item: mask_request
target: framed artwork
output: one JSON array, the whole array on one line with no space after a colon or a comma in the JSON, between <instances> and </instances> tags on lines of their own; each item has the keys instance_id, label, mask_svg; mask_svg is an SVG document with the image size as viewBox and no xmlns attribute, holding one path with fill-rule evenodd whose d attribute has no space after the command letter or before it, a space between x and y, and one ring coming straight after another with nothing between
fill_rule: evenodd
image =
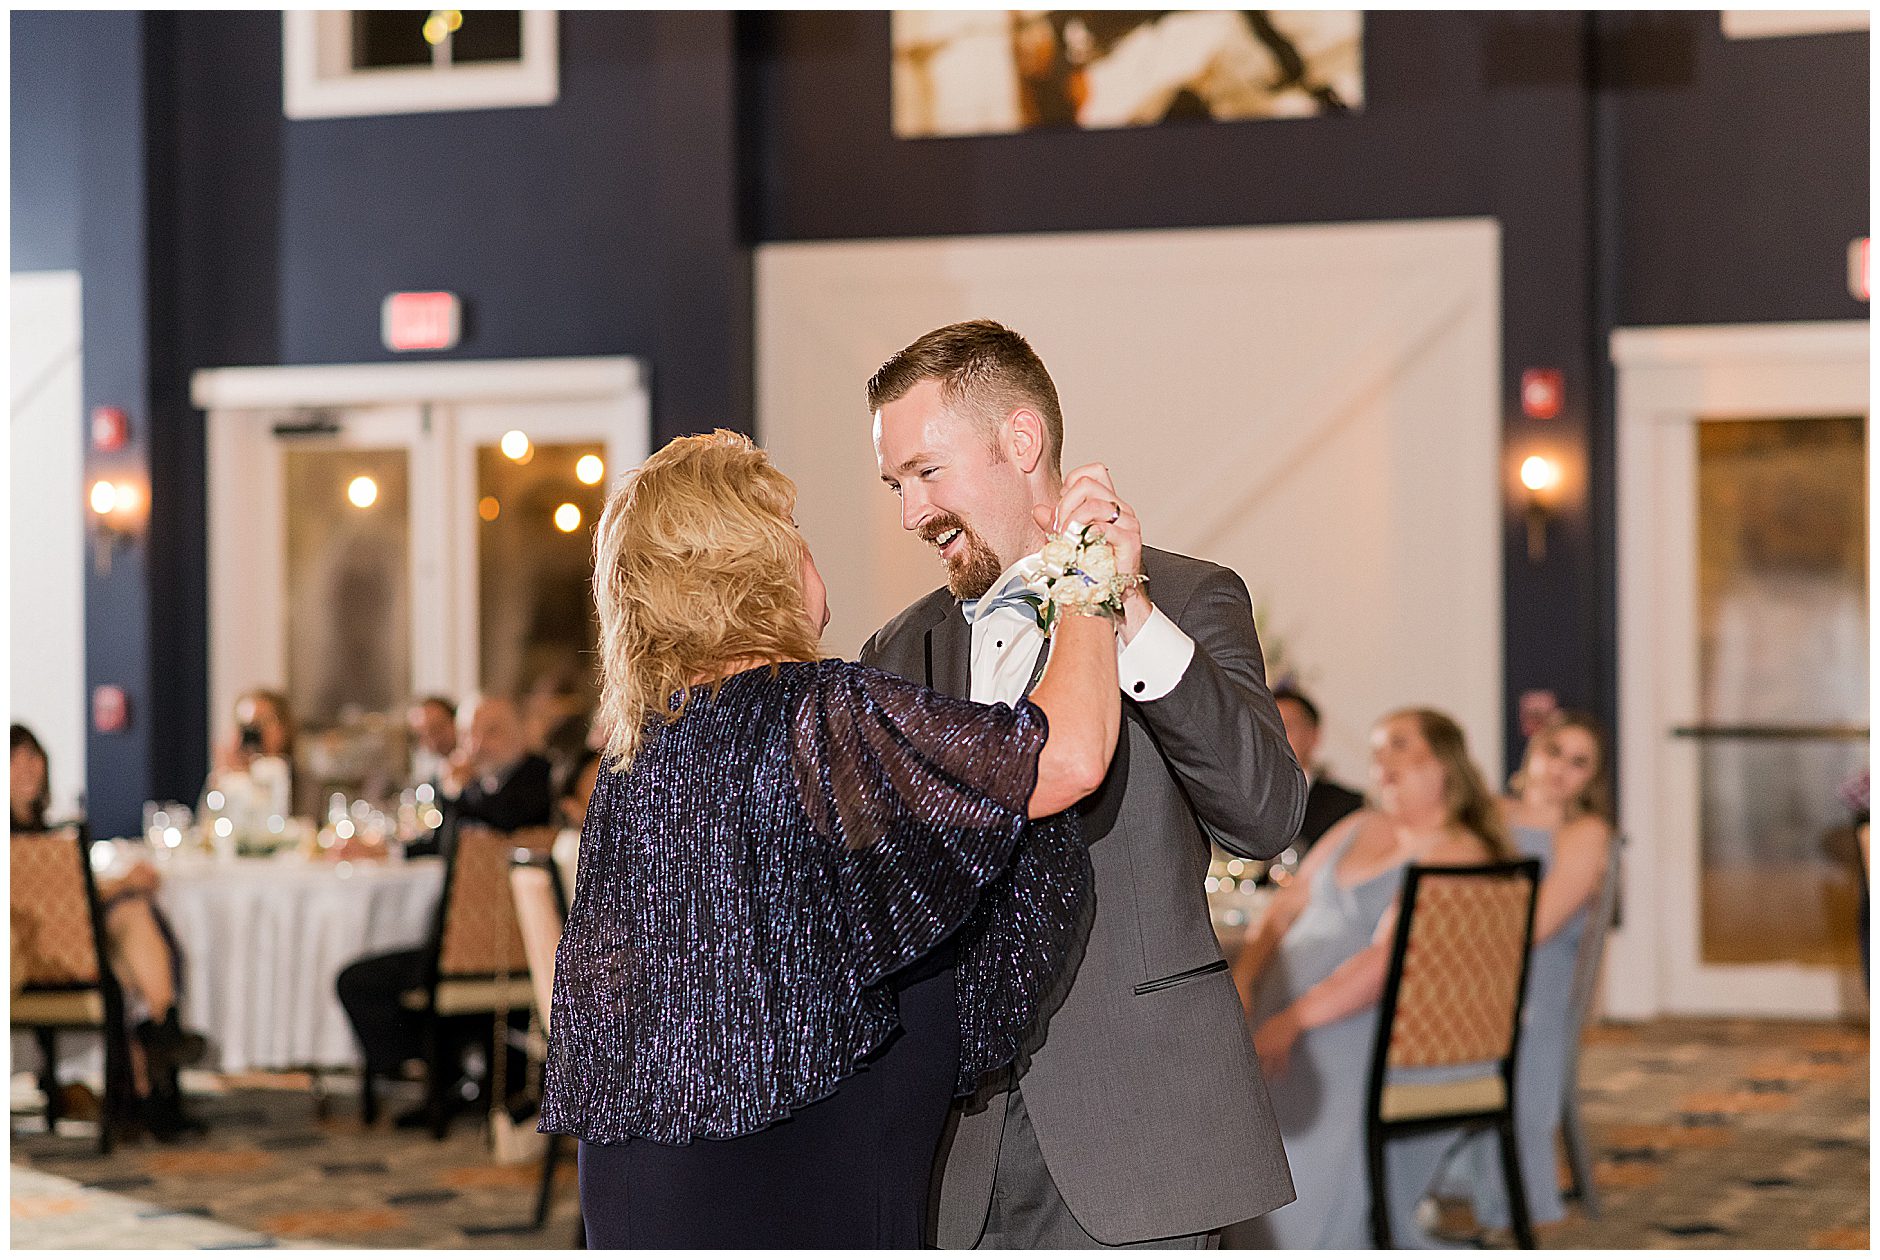
<instances>
[{"instance_id":1,"label":"framed artwork","mask_svg":"<svg viewBox=\"0 0 1880 1260\"><path fill-rule=\"evenodd\" d=\"M892 21L894 133L901 138L1001 134L1051 127L1105 129L1192 119L1226 121L1314 116L1353 111L1363 106L1361 11L894 11Z\"/></svg>"}]
</instances>

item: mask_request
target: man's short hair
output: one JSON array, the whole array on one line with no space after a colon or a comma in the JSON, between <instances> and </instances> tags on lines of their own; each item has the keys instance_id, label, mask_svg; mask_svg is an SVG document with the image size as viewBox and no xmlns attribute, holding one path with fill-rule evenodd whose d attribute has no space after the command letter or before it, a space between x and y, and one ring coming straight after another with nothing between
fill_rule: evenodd
<instances>
[{"instance_id":1,"label":"man's short hair","mask_svg":"<svg viewBox=\"0 0 1880 1260\"><path fill-rule=\"evenodd\" d=\"M1282 700L1290 700L1301 706L1315 728L1321 725L1320 713L1316 705L1301 691L1290 685L1282 685L1274 690L1274 698L1276 703Z\"/></svg>"},{"instance_id":2,"label":"man's short hair","mask_svg":"<svg viewBox=\"0 0 1880 1260\"><path fill-rule=\"evenodd\" d=\"M927 333L887 360L868 382L867 395L870 413L903 397L925 379L939 380L943 399L965 411L996 451L999 424L1016 408L1029 407L1039 415L1045 428L1047 466L1060 472L1064 426L1057 392L1045 365L1022 335L993 321L981 319L951 324Z\"/></svg>"},{"instance_id":3,"label":"man's short hair","mask_svg":"<svg viewBox=\"0 0 1880 1260\"><path fill-rule=\"evenodd\" d=\"M454 723L457 716L457 706L449 698L439 695L428 695L417 700L416 707L420 708L434 706L443 710Z\"/></svg>"}]
</instances>

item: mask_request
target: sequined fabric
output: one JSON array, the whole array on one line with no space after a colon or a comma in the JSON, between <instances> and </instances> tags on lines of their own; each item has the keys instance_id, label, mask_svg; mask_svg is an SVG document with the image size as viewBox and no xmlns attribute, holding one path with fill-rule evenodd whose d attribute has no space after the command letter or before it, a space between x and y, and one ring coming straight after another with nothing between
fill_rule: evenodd
<instances>
[{"instance_id":1,"label":"sequined fabric","mask_svg":"<svg viewBox=\"0 0 1880 1260\"><path fill-rule=\"evenodd\" d=\"M582 834L578 885L557 959L541 1128L602 1144L642 1137L669 1143L750 1134L827 1095L898 1027L894 997L882 980L959 931L960 1093L1014 1057L1071 949L1092 878L1073 812L1029 823L1025 816L1047 730L1043 713L1026 701L1017 710L948 698L864 666L829 660L748 671L729 678L715 696L700 690L676 723L655 725L627 773L601 773Z\"/></svg>"}]
</instances>

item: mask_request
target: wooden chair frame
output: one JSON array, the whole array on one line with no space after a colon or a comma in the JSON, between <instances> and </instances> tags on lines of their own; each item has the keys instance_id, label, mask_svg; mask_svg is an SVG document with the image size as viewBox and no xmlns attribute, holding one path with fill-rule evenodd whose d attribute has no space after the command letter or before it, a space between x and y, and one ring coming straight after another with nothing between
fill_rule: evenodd
<instances>
[{"instance_id":1,"label":"wooden chair frame","mask_svg":"<svg viewBox=\"0 0 1880 1260\"><path fill-rule=\"evenodd\" d=\"M560 924L565 925L569 904L563 885L560 870L551 851L517 849L512 856L512 869L533 869L545 872L554 900ZM532 1222L535 1229L541 1229L545 1225L552 1200L554 1175L564 1154L566 1134L549 1134ZM544 1010L539 1012L544 1030L548 1027L549 1012Z\"/></svg>"},{"instance_id":2,"label":"wooden chair frame","mask_svg":"<svg viewBox=\"0 0 1880 1260\"><path fill-rule=\"evenodd\" d=\"M97 1028L103 1040L105 1089L98 1126L98 1151L108 1156L113 1150L115 1127L133 1118L137 1096L131 1070L129 1037L122 989L111 969L104 910L90 861L90 842L87 827L77 824L73 838L89 916L97 976L96 984L34 985L29 982L19 995L99 993L103 1017L99 1023L49 1022L12 1016L9 1025L33 1033L41 1056L39 1085L46 1098L46 1126L51 1133L64 1112L58 1075L57 1045L59 1033Z\"/></svg>"},{"instance_id":3,"label":"wooden chair frame","mask_svg":"<svg viewBox=\"0 0 1880 1260\"><path fill-rule=\"evenodd\" d=\"M1514 1132L1515 1070L1532 949L1533 921L1540 866L1536 859L1465 866L1410 866L1405 873L1394 936L1381 999L1367 1088L1365 1140L1374 1247L1392 1249L1386 1169L1386 1149L1389 1138L1398 1134L1454 1128L1492 1127L1497 1135L1514 1234L1519 1247L1532 1249L1534 1242ZM1389 1054L1419 893L1425 879L1460 879L1525 879L1528 883L1521 966L1516 989L1509 1041L1504 1054L1494 1061L1493 1071L1501 1084L1501 1105L1387 1120L1382 1107L1389 1074Z\"/></svg>"},{"instance_id":4,"label":"wooden chair frame","mask_svg":"<svg viewBox=\"0 0 1880 1260\"><path fill-rule=\"evenodd\" d=\"M454 837L446 857L445 872L439 898L426 939L422 979L418 987L407 992L401 1001L422 1018L426 1080L425 1107L432 1136L440 1142L447 1135L450 1115L446 1104L451 1066L446 1061L445 1021L461 1015L480 1013L494 1015L497 1010L527 1009L527 1000L507 1002L507 988L496 973L476 976L444 974L441 965L453 892L459 878L459 858L464 834L474 830L466 825ZM452 981L487 982L504 991L493 997L497 1005L450 1011L440 1009L440 991ZM374 1077L368 1064L362 1068L361 1113L364 1124L375 1124L378 1111ZM481 828L475 829L526 849L520 838L534 835L550 846L556 831L549 827L534 827L506 833ZM491 1056L507 1052L507 1047L492 1038ZM526 989L526 972L521 981Z\"/></svg>"}]
</instances>

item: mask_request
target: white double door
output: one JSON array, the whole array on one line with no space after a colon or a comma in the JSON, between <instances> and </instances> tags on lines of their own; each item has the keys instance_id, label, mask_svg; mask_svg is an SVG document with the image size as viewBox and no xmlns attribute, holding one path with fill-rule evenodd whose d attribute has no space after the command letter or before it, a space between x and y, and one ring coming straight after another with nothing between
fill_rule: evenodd
<instances>
[{"instance_id":1,"label":"white double door","mask_svg":"<svg viewBox=\"0 0 1880 1260\"><path fill-rule=\"evenodd\" d=\"M584 582L593 526L609 485L646 457L650 425L642 373L630 358L447 364L220 370L198 374L195 401L208 412L211 738L226 738L236 696L255 685L286 691L309 729L394 723L411 697L435 693L463 699L488 691L524 689L550 655L564 675L592 667L573 640L552 652L539 639L581 635L590 614Z\"/></svg>"}]
</instances>

